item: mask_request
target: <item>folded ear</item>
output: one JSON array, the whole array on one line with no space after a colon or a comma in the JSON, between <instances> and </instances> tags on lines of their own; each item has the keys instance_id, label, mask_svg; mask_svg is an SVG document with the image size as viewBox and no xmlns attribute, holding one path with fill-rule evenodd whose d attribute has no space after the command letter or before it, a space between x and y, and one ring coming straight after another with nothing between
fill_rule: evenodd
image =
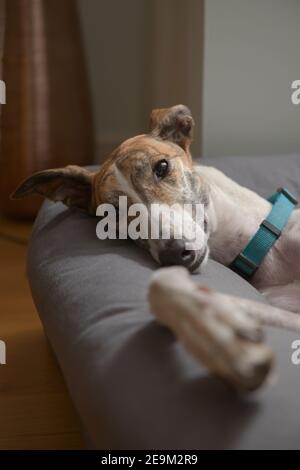
<instances>
[{"instance_id":1,"label":"folded ear","mask_svg":"<svg viewBox=\"0 0 300 470\"><path fill-rule=\"evenodd\" d=\"M94 174L81 167L71 165L64 168L46 170L34 174L23 182L20 185L11 196L12 199L18 199L33 194L38 194L50 199L55 202L60 201L70 207L76 207L90 213L95 214L95 210L93 202L92 185Z\"/></svg>"},{"instance_id":2,"label":"folded ear","mask_svg":"<svg viewBox=\"0 0 300 470\"><path fill-rule=\"evenodd\" d=\"M194 121L189 108L183 105L177 105L172 107L153 110L150 117L150 125L151 135L158 136L162 139L171 141L182 147L184 150L188 152L192 139L193 135Z\"/></svg>"}]
</instances>

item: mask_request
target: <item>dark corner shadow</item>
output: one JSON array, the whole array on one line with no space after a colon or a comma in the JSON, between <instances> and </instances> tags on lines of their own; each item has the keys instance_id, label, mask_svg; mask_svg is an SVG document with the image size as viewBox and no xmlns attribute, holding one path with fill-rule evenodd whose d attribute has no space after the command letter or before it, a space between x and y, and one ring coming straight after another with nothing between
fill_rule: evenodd
<instances>
[{"instance_id":1,"label":"dark corner shadow","mask_svg":"<svg viewBox=\"0 0 300 470\"><path fill-rule=\"evenodd\" d=\"M122 390L121 396L116 397L125 408L129 402L137 404L132 406L145 410L145 422L142 429L134 431L135 445L140 436L146 435L150 440L149 444L155 448L190 449L227 449L236 447L239 437L250 423L255 414L259 411L260 405L254 398L249 398L236 395L227 385L212 375L203 367L195 363L177 342L173 335L165 328L160 326L153 321L133 335L129 339L113 358L109 365L107 372L111 390ZM149 418L156 432L152 434L150 430L145 431L149 424ZM130 440L126 445L131 446Z\"/></svg>"}]
</instances>

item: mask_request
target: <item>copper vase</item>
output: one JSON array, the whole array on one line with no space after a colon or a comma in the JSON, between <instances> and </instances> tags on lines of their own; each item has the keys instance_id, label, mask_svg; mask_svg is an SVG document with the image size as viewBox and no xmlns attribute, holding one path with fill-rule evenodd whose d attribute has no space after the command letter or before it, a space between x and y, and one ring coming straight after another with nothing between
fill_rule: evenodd
<instances>
[{"instance_id":1,"label":"copper vase","mask_svg":"<svg viewBox=\"0 0 300 470\"><path fill-rule=\"evenodd\" d=\"M22 180L37 171L72 164L85 165L93 162L93 137L92 120L87 78L80 29L75 0L1 0L4 7L1 15L2 43L2 60L0 77L6 83L6 104L1 105L0 176L0 212L11 216L34 217L41 202L37 197L14 201L9 200L9 195Z\"/></svg>"}]
</instances>

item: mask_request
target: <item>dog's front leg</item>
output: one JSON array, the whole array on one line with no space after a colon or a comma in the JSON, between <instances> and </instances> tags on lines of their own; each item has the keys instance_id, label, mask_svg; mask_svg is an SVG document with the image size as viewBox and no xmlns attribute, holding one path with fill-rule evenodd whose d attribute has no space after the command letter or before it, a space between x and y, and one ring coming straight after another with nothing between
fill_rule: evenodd
<instances>
[{"instance_id":1,"label":"dog's front leg","mask_svg":"<svg viewBox=\"0 0 300 470\"><path fill-rule=\"evenodd\" d=\"M265 380L272 366L273 356L271 349L262 342L263 338L260 322L244 313L244 309L235 304L235 298L219 294L209 289L199 287L193 283L186 269L178 267L157 270L151 281L149 292L149 299L152 311L160 323L168 326L183 343L188 351L197 359L203 363L213 372L228 382L236 389L242 391L250 391L259 387Z\"/></svg>"},{"instance_id":2,"label":"dog's front leg","mask_svg":"<svg viewBox=\"0 0 300 470\"><path fill-rule=\"evenodd\" d=\"M263 324L277 327L295 332L300 332L300 317L299 313L294 313L290 311L276 307L277 306L262 303L232 296L228 296L215 292L215 294L218 298L220 302L224 301L225 299L230 300L235 307L247 315Z\"/></svg>"}]
</instances>

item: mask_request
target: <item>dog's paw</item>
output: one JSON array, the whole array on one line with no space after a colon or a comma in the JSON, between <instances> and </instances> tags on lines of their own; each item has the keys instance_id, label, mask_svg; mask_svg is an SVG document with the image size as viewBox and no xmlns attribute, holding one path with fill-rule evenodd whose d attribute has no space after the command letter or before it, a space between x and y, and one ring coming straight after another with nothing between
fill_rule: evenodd
<instances>
[{"instance_id":1,"label":"dog's paw","mask_svg":"<svg viewBox=\"0 0 300 470\"><path fill-rule=\"evenodd\" d=\"M182 342L187 350L198 360L205 364L211 371L227 381L236 389L242 391L253 391L263 384L268 375L273 363L273 354L271 350L263 341L263 333L259 322L247 315L239 306L234 304L234 299L204 287L199 287L193 283L186 269L174 267L161 269L156 272L151 281L149 291L149 300L152 311L159 322L169 327Z\"/></svg>"}]
</instances>

